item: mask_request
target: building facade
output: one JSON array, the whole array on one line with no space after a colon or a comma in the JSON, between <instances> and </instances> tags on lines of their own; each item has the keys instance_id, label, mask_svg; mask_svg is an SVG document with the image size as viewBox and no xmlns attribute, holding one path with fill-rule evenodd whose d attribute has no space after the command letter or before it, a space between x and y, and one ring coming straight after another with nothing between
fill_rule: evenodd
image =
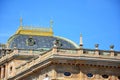
<instances>
[{"instance_id":1,"label":"building facade","mask_svg":"<svg viewBox=\"0 0 120 80\"><path fill-rule=\"evenodd\" d=\"M114 50L114 46L112 45L110 46L110 50L100 50L98 44L95 45L95 49L89 49L83 48L82 37L81 35L80 38L80 45L78 45L72 41L68 39L62 37L56 36L53 35L52 24L52 22L49 28L42 28L26 26L22 26L22 21L19 28L13 36L11 36L6 44L1 44L0 47L0 80L120 80L120 52Z\"/></svg>"}]
</instances>

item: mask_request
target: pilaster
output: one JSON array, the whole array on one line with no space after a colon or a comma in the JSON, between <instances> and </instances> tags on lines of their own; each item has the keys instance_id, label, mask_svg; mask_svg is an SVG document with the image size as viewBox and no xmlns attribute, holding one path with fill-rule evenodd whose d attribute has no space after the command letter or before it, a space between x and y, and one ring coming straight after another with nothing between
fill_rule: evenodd
<instances>
[{"instance_id":1,"label":"pilaster","mask_svg":"<svg viewBox=\"0 0 120 80\"><path fill-rule=\"evenodd\" d=\"M98 51L99 44L95 44L95 55L98 56L99 56L99 49Z\"/></svg>"},{"instance_id":2,"label":"pilaster","mask_svg":"<svg viewBox=\"0 0 120 80\"><path fill-rule=\"evenodd\" d=\"M95 55L98 56L99 56L99 50L97 48L95 51Z\"/></svg>"},{"instance_id":3,"label":"pilaster","mask_svg":"<svg viewBox=\"0 0 120 80\"><path fill-rule=\"evenodd\" d=\"M79 51L77 51L79 55L79 56L83 54L83 49L81 48L79 49L77 50Z\"/></svg>"},{"instance_id":4,"label":"pilaster","mask_svg":"<svg viewBox=\"0 0 120 80\"><path fill-rule=\"evenodd\" d=\"M6 77L5 75L6 80L8 77L8 63L5 64L5 70L6 68L5 73Z\"/></svg>"},{"instance_id":5,"label":"pilaster","mask_svg":"<svg viewBox=\"0 0 120 80\"><path fill-rule=\"evenodd\" d=\"M110 51L110 56L114 56L114 54L115 56L114 51Z\"/></svg>"},{"instance_id":6,"label":"pilaster","mask_svg":"<svg viewBox=\"0 0 120 80\"><path fill-rule=\"evenodd\" d=\"M79 76L79 80L83 80L83 74L80 70Z\"/></svg>"},{"instance_id":7,"label":"pilaster","mask_svg":"<svg viewBox=\"0 0 120 80\"><path fill-rule=\"evenodd\" d=\"M114 51L113 48L114 50L114 45L110 45L110 56L114 56Z\"/></svg>"},{"instance_id":8,"label":"pilaster","mask_svg":"<svg viewBox=\"0 0 120 80\"><path fill-rule=\"evenodd\" d=\"M56 80L57 74L54 68L52 71L52 80Z\"/></svg>"},{"instance_id":9,"label":"pilaster","mask_svg":"<svg viewBox=\"0 0 120 80\"><path fill-rule=\"evenodd\" d=\"M58 50L57 47L53 47L52 52L54 54L56 54Z\"/></svg>"},{"instance_id":10,"label":"pilaster","mask_svg":"<svg viewBox=\"0 0 120 80\"><path fill-rule=\"evenodd\" d=\"M5 78L4 77L4 68L5 67L1 66L1 79Z\"/></svg>"}]
</instances>

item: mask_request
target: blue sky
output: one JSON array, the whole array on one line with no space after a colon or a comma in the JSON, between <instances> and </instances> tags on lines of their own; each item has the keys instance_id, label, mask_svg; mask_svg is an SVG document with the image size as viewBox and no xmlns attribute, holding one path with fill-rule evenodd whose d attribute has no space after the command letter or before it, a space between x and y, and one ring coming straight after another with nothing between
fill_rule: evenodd
<instances>
[{"instance_id":1,"label":"blue sky","mask_svg":"<svg viewBox=\"0 0 120 80\"><path fill-rule=\"evenodd\" d=\"M0 0L0 43L6 43L9 37L13 35L15 33L19 26L19 20L21 16L23 19L23 25L43 26L49 26L49 22L51 18L54 22L53 26L54 34L55 35L65 37L73 41L78 44L79 44L79 37L82 32L83 38L84 48L89 48L94 49L94 44L98 43L99 44L99 48L102 49L109 50L109 45L114 44L115 46L115 50L116 50L120 51L120 0Z\"/></svg>"}]
</instances>

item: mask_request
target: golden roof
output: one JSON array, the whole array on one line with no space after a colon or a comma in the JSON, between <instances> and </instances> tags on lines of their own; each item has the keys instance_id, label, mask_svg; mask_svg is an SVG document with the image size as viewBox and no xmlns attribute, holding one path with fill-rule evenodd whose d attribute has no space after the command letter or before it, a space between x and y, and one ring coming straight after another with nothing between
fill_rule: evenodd
<instances>
[{"instance_id":1,"label":"golden roof","mask_svg":"<svg viewBox=\"0 0 120 80\"><path fill-rule=\"evenodd\" d=\"M21 34L28 35L32 35L45 36L53 36L53 33L52 24L54 22L50 21L50 27L44 28L46 27L39 27L27 26L23 26L22 23L22 17L20 20L20 24L19 28L16 32L16 34Z\"/></svg>"}]
</instances>

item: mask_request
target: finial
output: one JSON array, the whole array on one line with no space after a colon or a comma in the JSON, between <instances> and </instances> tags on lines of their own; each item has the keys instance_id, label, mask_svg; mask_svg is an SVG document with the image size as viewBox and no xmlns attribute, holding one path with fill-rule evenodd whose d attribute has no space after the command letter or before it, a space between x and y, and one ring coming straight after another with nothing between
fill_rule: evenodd
<instances>
[{"instance_id":1,"label":"finial","mask_svg":"<svg viewBox=\"0 0 120 80\"><path fill-rule=\"evenodd\" d=\"M83 46L82 35L81 33L80 35L80 48L84 47Z\"/></svg>"},{"instance_id":2,"label":"finial","mask_svg":"<svg viewBox=\"0 0 120 80\"><path fill-rule=\"evenodd\" d=\"M50 20L50 26L52 29L53 25L53 20Z\"/></svg>"},{"instance_id":3,"label":"finial","mask_svg":"<svg viewBox=\"0 0 120 80\"><path fill-rule=\"evenodd\" d=\"M17 46L16 44L13 44L14 48L15 50Z\"/></svg>"},{"instance_id":4,"label":"finial","mask_svg":"<svg viewBox=\"0 0 120 80\"><path fill-rule=\"evenodd\" d=\"M113 50L114 49L114 45L110 45L110 50Z\"/></svg>"},{"instance_id":5,"label":"finial","mask_svg":"<svg viewBox=\"0 0 120 80\"><path fill-rule=\"evenodd\" d=\"M59 40L55 40L53 43L54 45L52 46L59 48L57 47L62 47L62 45Z\"/></svg>"},{"instance_id":6,"label":"finial","mask_svg":"<svg viewBox=\"0 0 120 80\"><path fill-rule=\"evenodd\" d=\"M22 27L22 21L23 21L21 16L20 21L20 27Z\"/></svg>"},{"instance_id":7,"label":"finial","mask_svg":"<svg viewBox=\"0 0 120 80\"><path fill-rule=\"evenodd\" d=\"M99 45L100 44L95 44L95 49L98 49Z\"/></svg>"}]
</instances>

